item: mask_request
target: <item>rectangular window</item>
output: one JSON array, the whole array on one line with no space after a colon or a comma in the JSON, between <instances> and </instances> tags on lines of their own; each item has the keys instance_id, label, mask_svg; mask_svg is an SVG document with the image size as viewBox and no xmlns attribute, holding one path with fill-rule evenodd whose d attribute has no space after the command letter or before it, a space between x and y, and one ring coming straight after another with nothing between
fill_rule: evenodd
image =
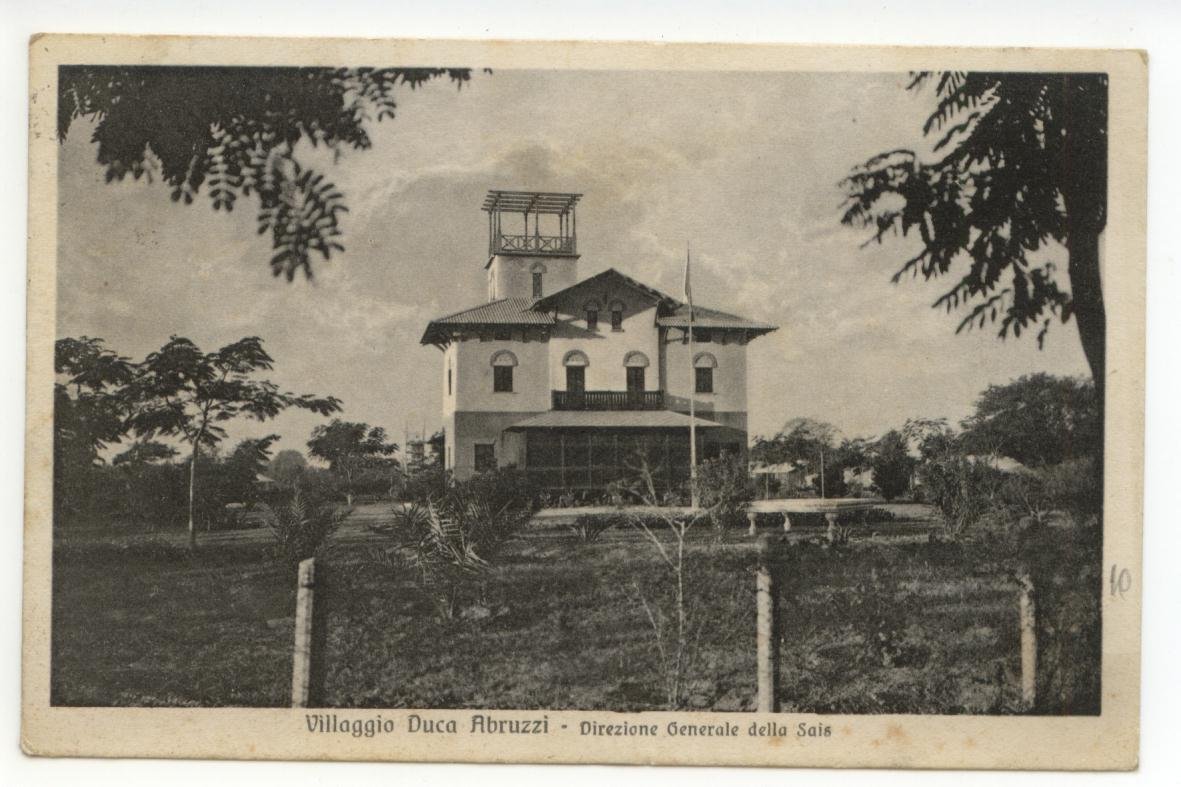
<instances>
[{"instance_id":1,"label":"rectangular window","mask_svg":"<svg viewBox=\"0 0 1181 787\"><path fill-rule=\"evenodd\" d=\"M700 343L710 343L712 340L712 335L710 331L706 329L694 329L694 341Z\"/></svg>"},{"instance_id":2,"label":"rectangular window","mask_svg":"<svg viewBox=\"0 0 1181 787\"><path fill-rule=\"evenodd\" d=\"M622 331L623 315L622 310L616 309L611 310L611 327L613 331Z\"/></svg>"},{"instance_id":3,"label":"rectangular window","mask_svg":"<svg viewBox=\"0 0 1181 787\"><path fill-rule=\"evenodd\" d=\"M493 388L494 392L513 392L513 371L514 367L510 366L493 366L494 374L494 384Z\"/></svg>"},{"instance_id":4,"label":"rectangular window","mask_svg":"<svg viewBox=\"0 0 1181 787\"><path fill-rule=\"evenodd\" d=\"M592 331L597 330L598 315L598 311L594 309L588 309L586 312L586 324L587 330Z\"/></svg>"},{"instance_id":5,"label":"rectangular window","mask_svg":"<svg viewBox=\"0 0 1181 787\"><path fill-rule=\"evenodd\" d=\"M714 393L713 380L713 368L695 368L696 378L696 382L695 389L696 393Z\"/></svg>"},{"instance_id":6,"label":"rectangular window","mask_svg":"<svg viewBox=\"0 0 1181 787\"><path fill-rule=\"evenodd\" d=\"M585 367L579 366L568 366L566 369L566 391L574 393L580 393L585 391Z\"/></svg>"},{"instance_id":7,"label":"rectangular window","mask_svg":"<svg viewBox=\"0 0 1181 787\"><path fill-rule=\"evenodd\" d=\"M453 373L451 368L447 368L447 395L450 396L452 395L452 383Z\"/></svg>"},{"instance_id":8,"label":"rectangular window","mask_svg":"<svg viewBox=\"0 0 1181 787\"><path fill-rule=\"evenodd\" d=\"M507 341L512 339L512 330L509 328L497 328L494 332L494 339L502 341Z\"/></svg>"},{"instance_id":9,"label":"rectangular window","mask_svg":"<svg viewBox=\"0 0 1181 787\"><path fill-rule=\"evenodd\" d=\"M642 367L626 367L627 391L633 393L645 391L645 369Z\"/></svg>"},{"instance_id":10,"label":"rectangular window","mask_svg":"<svg viewBox=\"0 0 1181 787\"><path fill-rule=\"evenodd\" d=\"M542 298L542 273L538 272L534 272L532 275L532 290L534 298Z\"/></svg>"},{"instance_id":11,"label":"rectangular window","mask_svg":"<svg viewBox=\"0 0 1181 787\"><path fill-rule=\"evenodd\" d=\"M478 443L474 445L474 468L476 472L488 472L496 469L495 445L491 443Z\"/></svg>"}]
</instances>

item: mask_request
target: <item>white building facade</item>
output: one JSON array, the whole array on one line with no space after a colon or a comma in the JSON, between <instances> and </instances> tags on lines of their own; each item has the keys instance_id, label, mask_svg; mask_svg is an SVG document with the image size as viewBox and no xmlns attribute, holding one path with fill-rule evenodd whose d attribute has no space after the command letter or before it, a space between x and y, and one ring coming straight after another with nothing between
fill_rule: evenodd
<instances>
[{"instance_id":1,"label":"white building facade","mask_svg":"<svg viewBox=\"0 0 1181 787\"><path fill-rule=\"evenodd\" d=\"M580 194L491 191L483 204L489 216L488 302L429 322L422 340L443 352L442 390L446 465L459 479L501 466L527 470L536 485L555 490L600 490L645 468L662 485L674 486L689 476L690 399L695 415L699 462L726 452L745 453L747 441L747 344L777 327L695 304L691 343L688 305L613 269L579 281L575 208ZM512 219L520 232L504 231Z\"/></svg>"}]
</instances>

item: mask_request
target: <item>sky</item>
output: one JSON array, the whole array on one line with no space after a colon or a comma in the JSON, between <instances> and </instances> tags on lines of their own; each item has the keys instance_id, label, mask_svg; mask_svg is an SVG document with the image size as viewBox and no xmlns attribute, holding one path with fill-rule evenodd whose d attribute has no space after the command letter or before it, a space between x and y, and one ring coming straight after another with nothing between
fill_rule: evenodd
<instances>
[{"instance_id":1,"label":"sky","mask_svg":"<svg viewBox=\"0 0 1181 787\"><path fill-rule=\"evenodd\" d=\"M695 302L781 326L748 346L750 434L773 435L788 419L803 416L829 421L849 437L878 435L914 416L963 419L984 387L1036 371L1075 375L1088 374L1074 324L1053 326L1041 351L1032 337L998 339L994 328L955 334L961 315L930 308L952 280L889 282L913 248L905 238L863 247L867 232L840 226L841 179L855 164L891 148L929 149L920 129L933 104L932 94L906 92L906 74L500 71L477 73L460 89L442 80L400 95L397 118L371 127L372 150L348 152L337 161L300 149L301 161L317 163L345 194L344 253L314 266L315 280L272 278L270 237L256 235L255 214L245 202L231 214L215 213L203 196L190 206L173 204L161 182L105 183L85 121L76 123L61 148L59 175L58 335L100 336L117 352L137 360L178 334L209 351L248 335L260 336L276 363L270 379L296 393L334 394L344 402L343 418L384 426L394 439L440 427L442 353L418 342L429 319L484 302L487 222L479 207L488 188L578 192L579 275L586 278L611 266L679 298L686 245L692 246ZM231 440L278 432L280 448L302 449L319 416L293 410L268 423L237 422L230 427ZM1051 248L1040 261L1053 260L1065 270L1065 251Z\"/></svg>"}]
</instances>

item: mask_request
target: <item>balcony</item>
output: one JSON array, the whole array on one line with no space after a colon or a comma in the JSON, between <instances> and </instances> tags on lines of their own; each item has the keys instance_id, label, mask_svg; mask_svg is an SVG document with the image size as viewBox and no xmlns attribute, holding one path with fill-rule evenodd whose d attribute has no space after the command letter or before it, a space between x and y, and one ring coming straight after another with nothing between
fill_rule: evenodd
<instances>
[{"instance_id":1,"label":"balcony","mask_svg":"<svg viewBox=\"0 0 1181 787\"><path fill-rule=\"evenodd\" d=\"M490 253L495 254L550 255L576 255L576 238L569 235L560 236L532 234L507 234L497 233L492 238Z\"/></svg>"},{"instance_id":2,"label":"balcony","mask_svg":"<svg viewBox=\"0 0 1181 787\"><path fill-rule=\"evenodd\" d=\"M576 410L580 411L664 410L663 391L586 391L582 392L553 390L552 395L552 410Z\"/></svg>"}]
</instances>

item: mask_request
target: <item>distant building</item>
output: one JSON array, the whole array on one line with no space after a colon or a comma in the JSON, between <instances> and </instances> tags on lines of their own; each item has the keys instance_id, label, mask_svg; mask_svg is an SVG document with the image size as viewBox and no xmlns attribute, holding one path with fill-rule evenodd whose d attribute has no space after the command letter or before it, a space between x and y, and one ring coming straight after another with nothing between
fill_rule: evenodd
<instances>
[{"instance_id":1,"label":"distant building","mask_svg":"<svg viewBox=\"0 0 1181 787\"><path fill-rule=\"evenodd\" d=\"M694 401L699 462L726 450L744 454L747 440L747 343L777 327L695 304L693 352L690 356L688 305L613 269L579 280L575 208L581 194L490 191L482 208L488 215L487 302L431 321L421 340L443 351L444 464L460 478L501 466L525 468L540 487L565 490L600 489L646 464L662 486L689 477L690 396ZM505 231L514 220L520 232Z\"/></svg>"}]
</instances>

